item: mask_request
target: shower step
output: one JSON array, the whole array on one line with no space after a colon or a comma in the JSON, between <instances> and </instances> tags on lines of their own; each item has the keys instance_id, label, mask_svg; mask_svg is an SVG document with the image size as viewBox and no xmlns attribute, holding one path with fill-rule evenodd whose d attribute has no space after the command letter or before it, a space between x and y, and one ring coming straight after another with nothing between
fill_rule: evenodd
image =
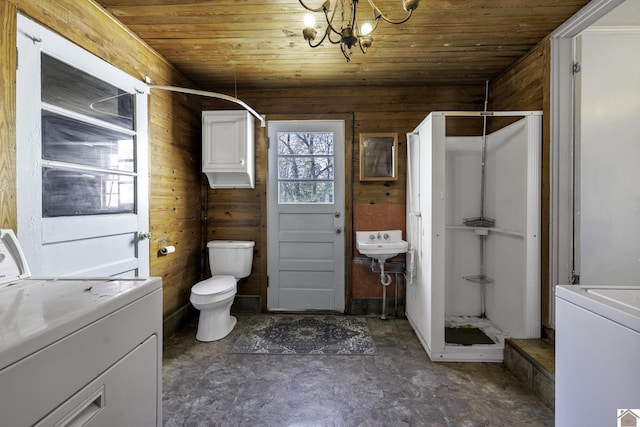
<instances>
[{"instance_id":1,"label":"shower step","mask_svg":"<svg viewBox=\"0 0 640 427\"><path fill-rule=\"evenodd\" d=\"M541 398L547 406L554 410L555 396L555 356L554 347L552 341L548 339L515 339L509 338L505 340L504 355L504 366L518 379Z\"/></svg>"}]
</instances>

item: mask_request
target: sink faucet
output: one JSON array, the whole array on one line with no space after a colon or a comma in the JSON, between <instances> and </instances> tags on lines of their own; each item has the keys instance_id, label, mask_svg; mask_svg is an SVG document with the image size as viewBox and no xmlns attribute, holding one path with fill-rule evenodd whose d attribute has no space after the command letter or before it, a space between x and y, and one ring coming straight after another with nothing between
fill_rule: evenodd
<instances>
[{"instance_id":1,"label":"sink faucet","mask_svg":"<svg viewBox=\"0 0 640 427\"><path fill-rule=\"evenodd\" d=\"M379 231L378 233L377 238L379 241L381 239L381 235Z\"/></svg>"}]
</instances>

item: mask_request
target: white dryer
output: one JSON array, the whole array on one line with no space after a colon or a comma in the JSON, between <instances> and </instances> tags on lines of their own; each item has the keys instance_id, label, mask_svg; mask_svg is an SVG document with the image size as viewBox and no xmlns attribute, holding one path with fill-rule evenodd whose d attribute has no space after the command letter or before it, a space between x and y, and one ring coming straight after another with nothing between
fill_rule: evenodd
<instances>
[{"instance_id":1,"label":"white dryer","mask_svg":"<svg viewBox=\"0 0 640 427\"><path fill-rule=\"evenodd\" d=\"M32 278L16 237L11 230L1 229L0 234L0 404L1 424L9 426L161 426L162 295L160 278L139 279L99 278Z\"/></svg>"},{"instance_id":2,"label":"white dryer","mask_svg":"<svg viewBox=\"0 0 640 427\"><path fill-rule=\"evenodd\" d=\"M640 287L588 286L557 286L556 291L556 325L555 426L610 426L621 425L616 419L630 409L640 418Z\"/></svg>"}]
</instances>

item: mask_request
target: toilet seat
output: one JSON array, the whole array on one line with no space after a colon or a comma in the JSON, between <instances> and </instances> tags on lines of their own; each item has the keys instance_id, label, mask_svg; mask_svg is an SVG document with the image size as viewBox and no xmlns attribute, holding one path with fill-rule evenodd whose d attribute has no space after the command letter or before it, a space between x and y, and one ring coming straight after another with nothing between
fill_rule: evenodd
<instances>
[{"instance_id":1,"label":"toilet seat","mask_svg":"<svg viewBox=\"0 0 640 427\"><path fill-rule=\"evenodd\" d=\"M226 292L233 288L235 289L236 285L236 281L234 277L229 275L222 275L218 276L214 276L198 283L193 286L191 292L201 296L208 295L213 295Z\"/></svg>"},{"instance_id":2,"label":"toilet seat","mask_svg":"<svg viewBox=\"0 0 640 427\"><path fill-rule=\"evenodd\" d=\"M232 297L236 294L236 281L233 276L225 275L215 276L195 284L191 289L191 293L190 302L197 304L208 304L223 300Z\"/></svg>"}]
</instances>

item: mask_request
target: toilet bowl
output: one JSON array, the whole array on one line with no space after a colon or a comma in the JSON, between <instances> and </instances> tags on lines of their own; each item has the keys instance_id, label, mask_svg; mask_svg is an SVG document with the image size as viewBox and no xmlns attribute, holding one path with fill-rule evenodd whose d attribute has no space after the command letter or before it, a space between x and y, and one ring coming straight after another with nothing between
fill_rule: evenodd
<instances>
[{"instance_id":1,"label":"toilet bowl","mask_svg":"<svg viewBox=\"0 0 640 427\"><path fill-rule=\"evenodd\" d=\"M190 301L194 308L200 311L197 331L196 336L197 340L206 342L218 340L224 337L230 333L236 324L236 318L230 315L230 310L237 290L235 277L231 276L214 276L214 277L198 283L192 287Z\"/></svg>"},{"instance_id":2,"label":"toilet bowl","mask_svg":"<svg viewBox=\"0 0 640 427\"><path fill-rule=\"evenodd\" d=\"M237 291L237 281L249 275L251 271L254 242L248 241L212 241L207 244L209 255L209 263L212 277L194 285L191 290L190 301L194 308L200 311L196 339L205 342L215 341L224 338L232 331L236 323L236 318L230 315L231 306Z\"/></svg>"}]
</instances>

